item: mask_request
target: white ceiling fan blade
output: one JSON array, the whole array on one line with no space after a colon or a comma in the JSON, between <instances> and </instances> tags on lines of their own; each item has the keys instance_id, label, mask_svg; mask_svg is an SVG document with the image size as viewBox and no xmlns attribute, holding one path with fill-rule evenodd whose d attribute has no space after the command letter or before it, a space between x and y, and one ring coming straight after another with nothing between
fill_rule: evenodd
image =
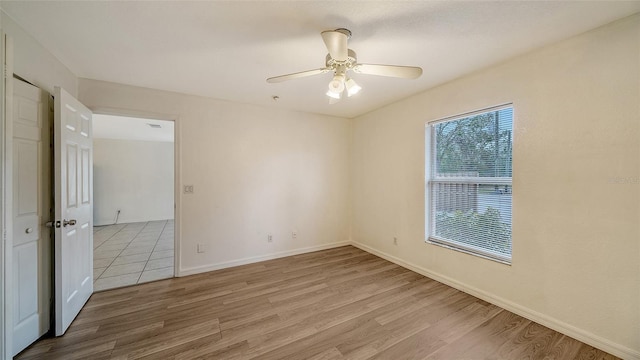
<instances>
[{"instance_id":1,"label":"white ceiling fan blade","mask_svg":"<svg viewBox=\"0 0 640 360\"><path fill-rule=\"evenodd\" d=\"M400 78L413 79L420 77L422 73L422 69L419 67L388 65L366 64L358 64L352 69L357 73Z\"/></svg>"},{"instance_id":2,"label":"white ceiling fan blade","mask_svg":"<svg viewBox=\"0 0 640 360\"><path fill-rule=\"evenodd\" d=\"M325 73L331 70L327 68L322 68L320 69L310 70L289 74L268 78L266 81L269 83L276 83L294 79L311 76L320 74Z\"/></svg>"},{"instance_id":3,"label":"white ceiling fan blade","mask_svg":"<svg viewBox=\"0 0 640 360\"><path fill-rule=\"evenodd\" d=\"M337 61L346 61L348 57L348 52L347 43L348 37L345 33L334 30L324 31L321 34L321 35L329 53L332 58Z\"/></svg>"}]
</instances>

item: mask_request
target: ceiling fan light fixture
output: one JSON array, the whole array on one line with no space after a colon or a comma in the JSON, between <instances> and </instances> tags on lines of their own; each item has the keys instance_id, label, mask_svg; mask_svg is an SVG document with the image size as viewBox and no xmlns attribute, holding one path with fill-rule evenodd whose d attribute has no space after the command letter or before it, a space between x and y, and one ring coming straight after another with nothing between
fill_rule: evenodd
<instances>
[{"instance_id":1,"label":"ceiling fan light fixture","mask_svg":"<svg viewBox=\"0 0 640 360\"><path fill-rule=\"evenodd\" d=\"M345 83L346 88L348 97L350 97L356 94L362 89L353 79L349 78Z\"/></svg>"},{"instance_id":2,"label":"ceiling fan light fixture","mask_svg":"<svg viewBox=\"0 0 640 360\"><path fill-rule=\"evenodd\" d=\"M328 85L329 89L329 92L331 92L339 94L345 89L345 76L343 75L335 75Z\"/></svg>"},{"instance_id":3,"label":"ceiling fan light fixture","mask_svg":"<svg viewBox=\"0 0 640 360\"><path fill-rule=\"evenodd\" d=\"M329 97L329 104L332 105L340 101L340 98Z\"/></svg>"},{"instance_id":4,"label":"ceiling fan light fixture","mask_svg":"<svg viewBox=\"0 0 640 360\"><path fill-rule=\"evenodd\" d=\"M335 92L330 89L329 89L326 94L328 96L331 98L336 99L340 99L341 97L341 93L339 92Z\"/></svg>"}]
</instances>

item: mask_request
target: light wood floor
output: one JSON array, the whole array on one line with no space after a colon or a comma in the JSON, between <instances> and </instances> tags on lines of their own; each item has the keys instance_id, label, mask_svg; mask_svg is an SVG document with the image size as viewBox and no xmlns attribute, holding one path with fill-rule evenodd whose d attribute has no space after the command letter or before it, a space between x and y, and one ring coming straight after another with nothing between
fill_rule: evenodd
<instances>
[{"instance_id":1,"label":"light wood floor","mask_svg":"<svg viewBox=\"0 0 640 360\"><path fill-rule=\"evenodd\" d=\"M616 359L610 355L502 309L353 247L348 246L186 277L165 280L119 289L95 293L63 337L39 341L19 355L17 359L200 359L381 359Z\"/></svg>"}]
</instances>

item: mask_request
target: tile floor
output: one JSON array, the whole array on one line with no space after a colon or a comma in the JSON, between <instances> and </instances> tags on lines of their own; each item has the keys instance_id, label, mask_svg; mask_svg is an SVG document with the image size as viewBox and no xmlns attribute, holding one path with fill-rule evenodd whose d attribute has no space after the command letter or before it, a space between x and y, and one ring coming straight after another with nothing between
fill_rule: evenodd
<instances>
[{"instance_id":1,"label":"tile floor","mask_svg":"<svg viewBox=\"0 0 640 360\"><path fill-rule=\"evenodd\" d=\"M98 291L173 277L174 271L174 220L169 220L110 225L94 228L94 291Z\"/></svg>"}]
</instances>

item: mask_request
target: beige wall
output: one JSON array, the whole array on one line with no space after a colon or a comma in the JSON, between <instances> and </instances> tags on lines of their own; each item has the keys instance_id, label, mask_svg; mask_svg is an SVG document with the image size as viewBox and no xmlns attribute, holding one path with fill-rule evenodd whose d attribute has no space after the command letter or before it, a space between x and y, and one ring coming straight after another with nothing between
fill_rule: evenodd
<instances>
[{"instance_id":1,"label":"beige wall","mask_svg":"<svg viewBox=\"0 0 640 360\"><path fill-rule=\"evenodd\" d=\"M366 248L480 296L595 345L629 358L640 357L640 18L636 15L452 82L358 118L354 121L352 162L353 240ZM509 102L514 104L513 247L513 265L509 266L425 243L425 123L440 118ZM393 236L399 237L399 245L393 246Z\"/></svg>"},{"instance_id":2,"label":"beige wall","mask_svg":"<svg viewBox=\"0 0 640 360\"><path fill-rule=\"evenodd\" d=\"M176 127L179 186L194 185L194 194L180 194L177 205L176 219L179 223L180 249L180 273L187 274L313 249L327 247L349 240L348 177L350 121L345 119L280 110L84 79L79 80L80 100L90 108L98 110L108 108L130 115L147 114L159 119L175 117ZM207 246L206 253L196 253L198 242ZM273 242L267 242L267 233L273 234ZM290 235L293 230L298 232L296 240Z\"/></svg>"},{"instance_id":3,"label":"beige wall","mask_svg":"<svg viewBox=\"0 0 640 360\"><path fill-rule=\"evenodd\" d=\"M119 209L121 211L118 218L118 223L127 223L157 220L174 219L174 142L147 141L94 138L93 144L94 206L94 225L112 224Z\"/></svg>"},{"instance_id":4,"label":"beige wall","mask_svg":"<svg viewBox=\"0 0 640 360\"><path fill-rule=\"evenodd\" d=\"M2 10L0 13L2 30L10 36L13 40L14 62L14 73L22 77L53 95L54 86L60 86L73 96L77 95L77 77L63 64L18 25L8 16Z\"/></svg>"}]
</instances>

